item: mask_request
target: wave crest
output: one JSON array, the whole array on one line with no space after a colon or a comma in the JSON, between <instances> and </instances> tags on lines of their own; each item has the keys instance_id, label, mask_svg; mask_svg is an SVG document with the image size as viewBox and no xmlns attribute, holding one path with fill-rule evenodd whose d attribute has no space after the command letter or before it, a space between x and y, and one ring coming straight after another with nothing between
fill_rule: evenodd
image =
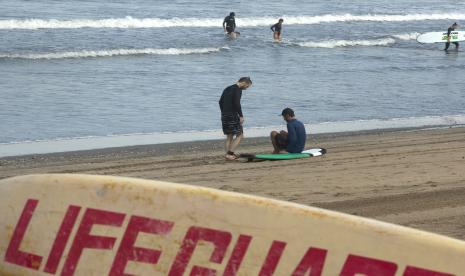
<instances>
[{"instance_id":1,"label":"wave crest","mask_svg":"<svg viewBox=\"0 0 465 276\"><path fill-rule=\"evenodd\" d=\"M416 40L420 33L416 32L412 32L414 33L399 34L393 35L391 36L393 37L400 40Z\"/></svg>"},{"instance_id":2,"label":"wave crest","mask_svg":"<svg viewBox=\"0 0 465 276\"><path fill-rule=\"evenodd\" d=\"M303 47L316 48L331 48L342 47L365 46L386 46L395 43L395 39L391 38L382 38L384 39L364 40L332 40L316 42L301 42L296 44Z\"/></svg>"},{"instance_id":3,"label":"wave crest","mask_svg":"<svg viewBox=\"0 0 465 276\"><path fill-rule=\"evenodd\" d=\"M0 20L0 29L67 29L90 28L119 28L123 29L136 28L159 28L182 27L220 27L223 19L221 18L172 18L168 19L156 18L144 18L140 19L127 16L123 18L95 19L80 19L66 20L48 19ZM371 14L363 15L341 14L331 14L315 16L282 16L285 20L285 25L302 25L326 23L336 22L367 21L380 22L384 21L393 22L434 20L465 20L465 14L457 13L438 13L434 14L415 14L395 15ZM268 26L276 23L277 17L253 17L249 18L237 18L236 21L239 27L247 27Z\"/></svg>"},{"instance_id":4,"label":"wave crest","mask_svg":"<svg viewBox=\"0 0 465 276\"><path fill-rule=\"evenodd\" d=\"M222 48L170 48L164 49L148 48L143 49L124 49L102 50L90 51L92 50L76 51L52 53L46 53L14 54L0 54L0 58L23 59L55 59L78 58L110 57L115 56L142 55L178 55L199 54L203 54L215 52L219 52Z\"/></svg>"},{"instance_id":5,"label":"wave crest","mask_svg":"<svg viewBox=\"0 0 465 276\"><path fill-rule=\"evenodd\" d=\"M420 33L412 32L414 33L395 34L387 36L389 37L375 39L357 40L335 40L319 41L315 41L299 42L294 44L302 47L315 48L329 48L344 47L367 46L387 46L393 44L398 40L402 40L406 41L411 40L415 40Z\"/></svg>"}]
</instances>

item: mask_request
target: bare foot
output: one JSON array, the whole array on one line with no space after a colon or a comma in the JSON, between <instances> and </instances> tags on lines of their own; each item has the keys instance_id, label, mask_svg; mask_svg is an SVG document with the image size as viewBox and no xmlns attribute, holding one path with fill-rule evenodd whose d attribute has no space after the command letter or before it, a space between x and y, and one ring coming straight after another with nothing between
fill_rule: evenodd
<instances>
[{"instance_id":1,"label":"bare foot","mask_svg":"<svg viewBox=\"0 0 465 276\"><path fill-rule=\"evenodd\" d=\"M226 160L229 161L237 160L239 157L235 155L226 154L225 157Z\"/></svg>"}]
</instances>

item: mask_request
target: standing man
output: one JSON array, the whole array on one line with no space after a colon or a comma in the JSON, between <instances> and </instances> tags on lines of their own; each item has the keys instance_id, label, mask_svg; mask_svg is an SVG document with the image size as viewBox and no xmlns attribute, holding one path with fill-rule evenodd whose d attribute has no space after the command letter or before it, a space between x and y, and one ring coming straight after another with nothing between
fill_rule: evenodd
<instances>
[{"instance_id":1,"label":"standing man","mask_svg":"<svg viewBox=\"0 0 465 276\"><path fill-rule=\"evenodd\" d=\"M225 144L226 155L225 156L226 160L234 160L239 157L234 152L239 145L243 135L243 127L244 119L241 107L241 102L242 91L248 89L252 84L250 77L242 77L235 84L225 88L219 101L221 113L222 128L225 135L227 136Z\"/></svg>"},{"instance_id":2,"label":"standing man","mask_svg":"<svg viewBox=\"0 0 465 276\"><path fill-rule=\"evenodd\" d=\"M229 16L226 16L223 22L223 26L224 30L230 37L235 38L236 36L235 27L236 29L235 17L235 13L233 12L231 12Z\"/></svg>"},{"instance_id":3,"label":"standing man","mask_svg":"<svg viewBox=\"0 0 465 276\"><path fill-rule=\"evenodd\" d=\"M306 139L306 133L305 126L299 121L295 117L294 111L290 108L285 108L281 114L283 118L287 123L287 132L283 130L278 133L277 131L272 131L270 135L271 141L274 149L273 153L276 154L283 152L296 153L300 153L304 150Z\"/></svg>"},{"instance_id":4,"label":"standing man","mask_svg":"<svg viewBox=\"0 0 465 276\"><path fill-rule=\"evenodd\" d=\"M443 50L447 51L450 45L451 33L453 31L458 27L458 24L455 22L448 28L447 33L447 41L445 45L445 49ZM455 44L456 49L457 51L459 47L459 43L457 42L453 42L451 43Z\"/></svg>"},{"instance_id":5,"label":"standing man","mask_svg":"<svg viewBox=\"0 0 465 276\"><path fill-rule=\"evenodd\" d=\"M283 18L279 19L278 23L277 23L272 26L271 25L271 29L274 33L273 37L275 41L281 41L281 34L283 19L281 19Z\"/></svg>"}]
</instances>

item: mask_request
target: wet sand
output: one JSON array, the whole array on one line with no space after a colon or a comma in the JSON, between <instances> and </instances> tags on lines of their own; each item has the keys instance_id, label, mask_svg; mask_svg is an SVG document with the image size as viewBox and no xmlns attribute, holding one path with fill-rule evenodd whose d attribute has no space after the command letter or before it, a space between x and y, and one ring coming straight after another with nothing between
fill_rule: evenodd
<instances>
[{"instance_id":1,"label":"wet sand","mask_svg":"<svg viewBox=\"0 0 465 276\"><path fill-rule=\"evenodd\" d=\"M18 175L41 173L78 173L126 176L190 184L262 196L309 205L382 220L442 234L465 240L465 126L442 129L384 131L320 135L310 136L306 147L324 147L329 151L325 156L298 160L254 162L236 161L224 161L221 141L212 141L129 147L64 153L0 158L0 179ZM244 139L238 152L247 153L269 152L271 147L266 138Z\"/></svg>"}]
</instances>

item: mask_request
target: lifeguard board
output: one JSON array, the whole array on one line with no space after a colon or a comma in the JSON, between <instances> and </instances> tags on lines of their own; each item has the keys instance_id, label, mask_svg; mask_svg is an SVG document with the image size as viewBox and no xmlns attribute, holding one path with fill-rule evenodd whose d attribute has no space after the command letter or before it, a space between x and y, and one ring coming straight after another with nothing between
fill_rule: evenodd
<instances>
[{"instance_id":1,"label":"lifeguard board","mask_svg":"<svg viewBox=\"0 0 465 276\"><path fill-rule=\"evenodd\" d=\"M314 148L316 149L312 149L306 150L300 153L291 153L269 154L242 154L238 157L248 159L248 161L259 160L285 160L298 159L319 156L323 155L327 152L326 149L320 148Z\"/></svg>"},{"instance_id":2,"label":"lifeguard board","mask_svg":"<svg viewBox=\"0 0 465 276\"><path fill-rule=\"evenodd\" d=\"M386 276L402 275L407 276L420 275L427 276L465 275L465 242L447 237L368 219L281 201L206 188L148 180L103 176L51 174L16 177L0 181L0 275L97 275L167 275L171 276L192 275L269 275Z\"/></svg>"},{"instance_id":3,"label":"lifeguard board","mask_svg":"<svg viewBox=\"0 0 465 276\"><path fill-rule=\"evenodd\" d=\"M429 32L420 35L417 37L417 41L421 43L430 43L447 42L448 36L447 37L447 32ZM450 35L451 37L450 42L454 42L465 41L465 31L452 31Z\"/></svg>"}]
</instances>

